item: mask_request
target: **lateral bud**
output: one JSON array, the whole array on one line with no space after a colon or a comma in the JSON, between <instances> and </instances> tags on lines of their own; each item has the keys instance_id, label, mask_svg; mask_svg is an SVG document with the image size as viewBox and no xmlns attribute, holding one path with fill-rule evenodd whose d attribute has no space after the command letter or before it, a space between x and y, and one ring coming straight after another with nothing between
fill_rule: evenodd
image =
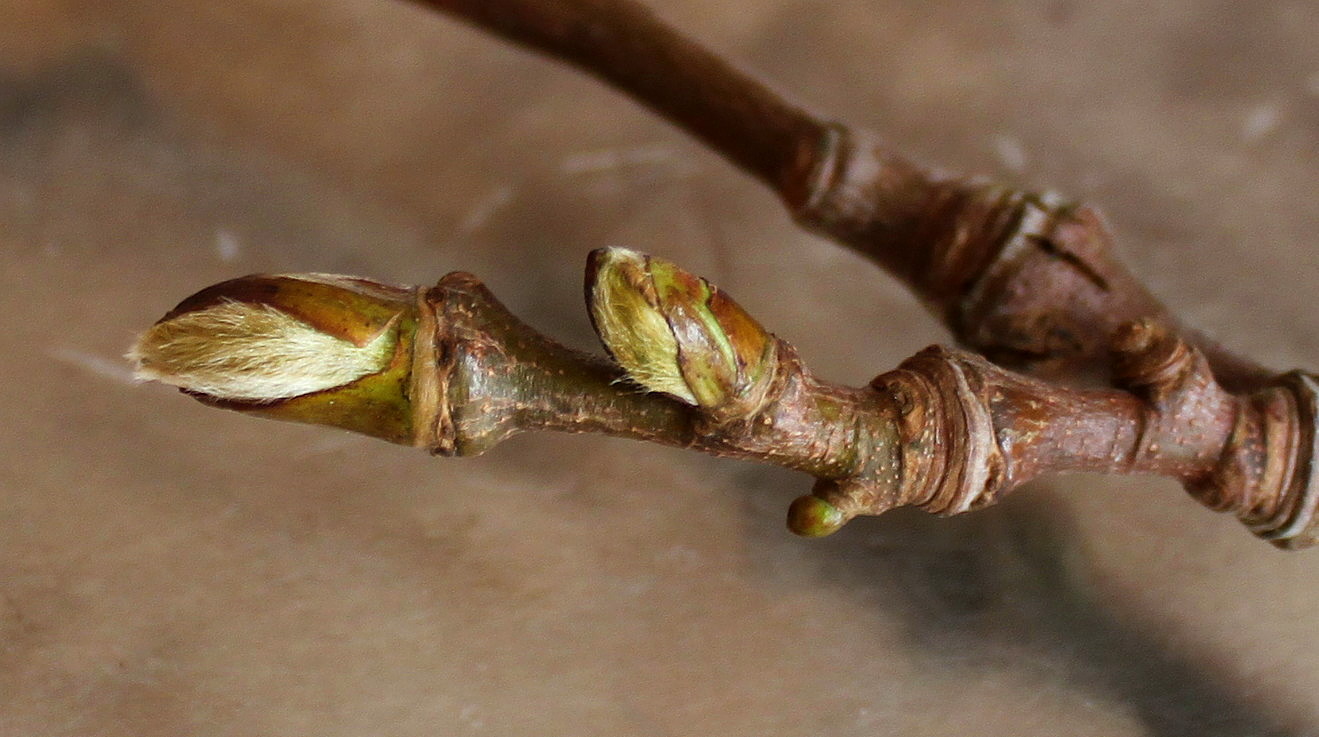
<instances>
[{"instance_id":1,"label":"lateral bud","mask_svg":"<svg viewBox=\"0 0 1319 737\"><path fill-rule=\"evenodd\" d=\"M778 341L733 300L715 286L668 261L621 248L594 250L587 265L587 296L593 324L604 345L633 381L652 391L666 393L701 409L717 423L750 418L763 406L778 365Z\"/></svg>"}]
</instances>

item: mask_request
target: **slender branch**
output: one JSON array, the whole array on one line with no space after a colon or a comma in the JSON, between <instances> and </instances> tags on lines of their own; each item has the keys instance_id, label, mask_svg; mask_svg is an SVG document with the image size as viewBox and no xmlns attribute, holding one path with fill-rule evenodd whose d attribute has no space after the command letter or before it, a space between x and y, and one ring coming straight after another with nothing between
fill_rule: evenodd
<instances>
[{"instance_id":1,"label":"slender branch","mask_svg":"<svg viewBox=\"0 0 1319 737\"><path fill-rule=\"evenodd\" d=\"M792 504L788 526L802 535L827 535L855 516L911 505L939 514L954 514L991 505L1016 486L1043 473L1074 471L1163 475L1177 480L1208 506L1232 512L1259 535L1289 549L1312 544L1319 487L1314 474L1316 382L1302 373L1244 396L1223 390L1200 352L1153 322L1133 322L1117 335L1115 374L1125 389L1073 389L1008 371L972 354L938 347L928 348L861 389L831 384L813 376L790 345L766 331L724 292L669 263L616 248L592 253L587 290L594 326L618 364L565 348L519 321L471 274L451 273L432 288L399 289L341 276L251 276L217 285L187 299L144 335L133 353L144 376L177 385L206 403L269 417L338 426L447 455L478 455L516 432L535 430L604 433L785 466L816 477L814 493ZM309 381L320 389L289 397Z\"/></svg>"},{"instance_id":2,"label":"slender branch","mask_svg":"<svg viewBox=\"0 0 1319 737\"><path fill-rule=\"evenodd\" d=\"M641 5L610 0L571 0L567 2L536 0L419 0L421 4L452 14L507 39L560 58L630 94L776 190L798 186L808 172L814 153L809 149L824 139L826 125L732 67L730 63L674 31Z\"/></svg>"},{"instance_id":3,"label":"slender branch","mask_svg":"<svg viewBox=\"0 0 1319 737\"><path fill-rule=\"evenodd\" d=\"M669 28L643 7L629 0L414 0L569 63L600 78L678 125L772 188L799 223L865 255L906 283L949 327L959 342L998 362L1054 377L1085 375L1105 366L1109 339L1122 324L1145 318L1186 336L1207 355L1220 381L1232 389L1254 389L1274 381L1272 373L1181 327L1115 256L1110 232L1094 210L1051 197L1010 190L973 179L946 176L905 159L873 135L808 114L709 51Z\"/></svg>"},{"instance_id":4,"label":"slender branch","mask_svg":"<svg viewBox=\"0 0 1319 737\"><path fill-rule=\"evenodd\" d=\"M934 346L858 389L815 379L790 345L773 336L716 287L664 261L617 249L593 253L586 284L593 322L615 363L569 350L522 324L471 275L451 273L430 289L403 289L340 276L249 276L206 289L186 300L144 335L132 354L141 376L175 384L205 403L273 418L332 425L448 455L478 455L515 432L538 430L603 433L786 466L816 477L815 489L789 509L789 527L803 535L829 534L853 517L908 505L950 515L990 505L1020 484L1043 473L1078 471L1169 476L1210 508L1232 512L1256 534L1286 549L1310 546L1317 537L1319 382L1303 372L1277 377L1186 332L1114 257L1111 237L1096 212L1085 207L923 169L885 147L874 136L810 116L625 0L430 0L425 3L577 65L638 98L773 188L798 220L869 256L912 287L964 342L1000 362L1072 378L1104 367L1117 388L1082 390L1017 374L972 354Z\"/></svg>"}]
</instances>

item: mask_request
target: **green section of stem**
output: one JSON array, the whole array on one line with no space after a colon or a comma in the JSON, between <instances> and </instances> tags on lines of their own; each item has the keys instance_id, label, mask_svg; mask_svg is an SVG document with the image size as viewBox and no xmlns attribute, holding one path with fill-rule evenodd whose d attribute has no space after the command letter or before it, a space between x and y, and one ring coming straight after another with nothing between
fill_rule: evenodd
<instances>
[{"instance_id":1,"label":"green section of stem","mask_svg":"<svg viewBox=\"0 0 1319 737\"><path fill-rule=\"evenodd\" d=\"M627 377L612 360L572 350L543 335L517 318L474 276L459 272L447 275L428 293L427 302L434 306L447 335L464 337L446 342L438 352L444 356L445 395L443 403L448 419L445 432L436 438L432 451L446 455L471 456L483 453L514 433L526 430L549 430L576 433L589 432L689 447L693 441L690 431L690 408L661 395L636 391L621 383Z\"/></svg>"}]
</instances>

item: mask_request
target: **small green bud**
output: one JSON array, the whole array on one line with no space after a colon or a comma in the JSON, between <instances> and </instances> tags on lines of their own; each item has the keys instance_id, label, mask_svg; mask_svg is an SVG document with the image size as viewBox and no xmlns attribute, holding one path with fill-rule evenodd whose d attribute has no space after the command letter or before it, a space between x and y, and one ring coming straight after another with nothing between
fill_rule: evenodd
<instances>
[{"instance_id":1,"label":"small green bud","mask_svg":"<svg viewBox=\"0 0 1319 737\"><path fill-rule=\"evenodd\" d=\"M777 367L777 341L732 299L705 280L687 272L670 262L621 248L607 248L592 252L588 268L587 295L594 326L605 346L633 380L650 390L670 394L685 402L712 411L754 412Z\"/></svg>"},{"instance_id":2,"label":"small green bud","mask_svg":"<svg viewBox=\"0 0 1319 737\"><path fill-rule=\"evenodd\" d=\"M797 498L789 507L787 526L792 533L805 537L822 537L830 535L842 527L850 519L845 512L829 502L818 497L809 495Z\"/></svg>"}]
</instances>

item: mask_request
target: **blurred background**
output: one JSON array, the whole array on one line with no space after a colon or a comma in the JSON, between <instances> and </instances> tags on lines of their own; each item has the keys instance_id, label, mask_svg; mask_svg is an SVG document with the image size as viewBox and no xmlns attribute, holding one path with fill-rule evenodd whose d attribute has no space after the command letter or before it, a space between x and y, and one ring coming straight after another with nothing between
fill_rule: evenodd
<instances>
[{"instance_id":1,"label":"blurred background","mask_svg":"<svg viewBox=\"0 0 1319 737\"><path fill-rule=\"evenodd\" d=\"M1319 735L1319 552L1281 554L1161 480L1089 477L1047 478L993 510L947 521L908 511L855 522L827 541L796 540L782 528L785 508L810 480L774 469L600 437L519 436L479 459L447 460L326 429L272 423L207 409L161 386L134 386L121 355L138 332L195 289L245 272L326 271L423 284L457 268L478 273L519 316L566 343L596 351L580 296L587 251L613 244L661 254L721 284L829 379L860 383L947 334L887 277L855 256L796 230L769 194L668 126L594 81L411 5L389 0L236 0L226 3L131 0L0 0L0 456L0 735L843 735ZM1105 209L1133 268L1187 320L1269 366L1319 368L1315 232L1319 227L1319 4L1296 1L864 0L653 0L661 15L816 108L879 132L921 160L1083 198Z\"/></svg>"}]
</instances>

